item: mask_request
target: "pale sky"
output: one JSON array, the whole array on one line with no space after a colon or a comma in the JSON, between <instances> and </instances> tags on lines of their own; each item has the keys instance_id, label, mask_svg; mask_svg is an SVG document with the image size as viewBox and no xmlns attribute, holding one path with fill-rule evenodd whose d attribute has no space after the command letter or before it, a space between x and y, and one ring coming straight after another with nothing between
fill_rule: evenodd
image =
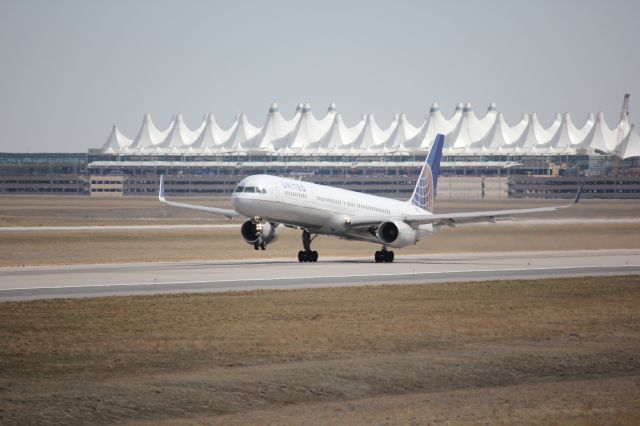
<instances>
[{"instance_id":1,"label":"pale sky","mask_svg":"<svg viewBox=\"0 0 640 426\"><path fill-rule=\"evenodd\" d=\"M335 101L347 124L355 125L362 113L373 112L380 126L388 126L396 112L405 112L414 125L420 124L432 102L437 101L448 118L459 101L470 101L480 117L493 100L511 125L517 122L523 112L537 111L543 124L549 125L555 113L569 111L575 123L582 126L589 112L603 111L610 127L617 122L624 92L631 92L631 122L639 117L640 104L640 1L333 1L190 1L0 0L0 152L81 152L102 146L115 122L127 137L134 137L145 113L149 112L158 128L166 129L173 113L181 112L190 128L198 127L204 114L212 111L221 125L228 127L236 113L245 112L253 125L262 125L271 102L277 101L284 116L290 118L299 102L309 101L317 118L324 115L330 102Z\"/></svg>"}]
</instances>

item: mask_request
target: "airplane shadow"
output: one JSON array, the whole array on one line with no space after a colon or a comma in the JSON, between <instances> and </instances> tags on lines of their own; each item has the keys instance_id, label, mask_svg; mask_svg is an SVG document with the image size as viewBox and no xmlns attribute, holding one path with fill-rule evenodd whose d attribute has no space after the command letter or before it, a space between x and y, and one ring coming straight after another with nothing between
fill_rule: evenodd
<instances>
[{"instance_id":1,"label":"airplane shadow","mask_svg":"<svg viewBox=\"0 0 640 426\"><path fill-rule=\"evenodd\" d=\"M373 259L355 259L351 258L323 260L321 257L317 263L301 263L294 259L244 260L246 261L218 261L191 263L180 263L180 267L235 267L239 266L256 267L283 265L299 265L303 267L305 265L324 265L337 264L341 265L356 264L377 264ZM396 257L394 264L411 265L483 265L502 266L507 264L501 263L497 258L495 262L487 262L486 257L482 261L472 258L468 259L452 258L447 257L426 259L404 259L401 257ZM175 267L174 265L164 265L159 267L161 269L171 269Z\"/></svg>"},{"instance_id":2,"label":"airplane shadow","mask_svg":"<svg viewBox=\"0 0 640 426\"><path fill-rule=\"evenodd\" d=\"M409 265L440 265L444 264L449 265L493 265L497 266L504 265L503 263L497 263L480 262L472 260L448 259L412 260L414 259L402 259L396 258L393 263L411 266ZM352 264L369 264L367 263L375 264L376 262L372 259L370 260L366 259L346 259L342 260L333 260L327 261L324 263Z\"/></svg>"}]
</instances>

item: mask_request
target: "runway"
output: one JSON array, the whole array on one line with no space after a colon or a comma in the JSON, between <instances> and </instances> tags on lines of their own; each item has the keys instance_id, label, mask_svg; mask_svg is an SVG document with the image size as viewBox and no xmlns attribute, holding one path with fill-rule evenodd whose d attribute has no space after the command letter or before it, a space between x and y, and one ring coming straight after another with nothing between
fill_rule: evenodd
<instances>
[{"instance_id":1,"label":"runway","mask_svg":"<svg viewBox=\"0 0 640 426\"><path fill-rule=\"evenodd\" d=\"M0 268L0 301L27 299L191 292L243 291L261 289L290 289L377 284L426 283L485 280L524 279L600 275L640 274L640 250L599 250L591 251L437 254L418 256L397 256L394 264L375 264L371 258L321 258L319 262L300 264L292 259L272 259L264 260L158 263L21 267Z\"/></svg>"}]
</instances>

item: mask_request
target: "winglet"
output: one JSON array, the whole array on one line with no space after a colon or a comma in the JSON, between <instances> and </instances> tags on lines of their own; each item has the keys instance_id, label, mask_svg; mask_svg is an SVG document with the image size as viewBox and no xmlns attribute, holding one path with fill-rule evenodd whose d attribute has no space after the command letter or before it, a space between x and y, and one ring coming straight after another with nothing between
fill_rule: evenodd
<instances>
[{"instance_id":1,"label":"winglet","mask_svg":"<svg viewBox=\"0 0 640 426\"><path fill-rule=\"evenodd\" d=\"M160 177L159 192L159 200L162 202L166 202L164 194L165 193L164 186L164 177L163 173Z\"/></svg>"},{"instance_id":2,"label":"winglet","mask_svg":"<svg viewBox=\"0 0 640 426\"><path fill-rule=\"evenodd\" d=\"M580 199L581 195L585 182L586 181L582 181L579 187L575 198L573 204L574 205L578 203Z\"/></svg>"},{"instance_id":3,"label":"winglet","mask_svg":"<svg viewBox=\"0 0 640 426\"><path fill-rule=\"evenodd\" d=\"M585 181L582 181L580 184L577 192L575 198L571 204L564 206L564 208L567 208L572 207L577 204L580 200L583 188L585 184Z\"/></svg>"}]
</instances>

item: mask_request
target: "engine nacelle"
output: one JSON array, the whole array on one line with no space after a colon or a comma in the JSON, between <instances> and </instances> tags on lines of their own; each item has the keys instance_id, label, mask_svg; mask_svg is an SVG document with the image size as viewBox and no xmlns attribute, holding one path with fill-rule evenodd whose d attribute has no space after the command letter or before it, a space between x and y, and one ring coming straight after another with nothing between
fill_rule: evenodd
<instances>
[{"instance_id":1,"label":"engine nacelle","mask_svg":"<svg viewBox=\"0 0 640 426\"><path fill-rule=\"evenodd\" d=\"M419 236L417 231L405 223L400 221L388 221L380 224L377 231L377 238L385 245L398 248L413 244L417 242Z\"/></svg>"},{"instance_id":2,"label":"engine nacelle","mask_svg":"<svg viewBox=\"0 0 640 426\"><path fill-rule=\"evenodd\" d=\"M265 246L276 241L278 237L278 233L275 225L269 222L264 222L256 223L251 220L246 220L241 227L241 234L244 240L249 244L254 245L261 242L265 244ZM259 230L260 225L263 229Z\"/></svg>"}]
</instances>

